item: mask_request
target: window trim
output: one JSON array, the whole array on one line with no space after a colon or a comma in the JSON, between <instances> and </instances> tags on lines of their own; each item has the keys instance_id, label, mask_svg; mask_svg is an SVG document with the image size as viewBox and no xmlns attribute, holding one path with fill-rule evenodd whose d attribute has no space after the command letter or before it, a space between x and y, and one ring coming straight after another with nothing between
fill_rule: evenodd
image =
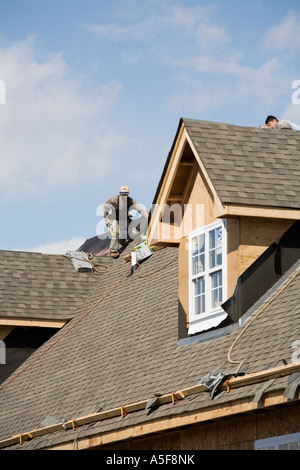
<instances>
[{"instance_id":1,"label":"window trim","mask_svg":"<svg viewBox=\"0 0 300 470\"><path fill-rule=\"evenodd\" d=\"M194 313L194 305L193 280L197 278L192 271L193 267L192 260L192 244L194 238L203 234L204 234L208 241L209 232L222 226L222 263L221 267L222 273L222 302L226 301L227 295L227 227L226 220L222 219L199 229L195 230L189 234L189 284L189 329L188 334L193 334L201 332L217 326L227 317L227 313L219 306L208 311L201 315L201 318ZM211 289L209 285L209 291L206 290L206 310L210 301ZM207 264L203 275L211 274L215 270L210 269ZM209 249L207 244L205 251L206 260L208 260Z\"/></svg>"},{"instance_id":2,"label":"window trim","mask_svg":"<svg viewBox=\"0 0 300 470\"><path fill-rule=\"evenodd\" d=\"M286 444L291 444L296 442L300 442L300 432L297 432L297 433L282 435L264 439L256 440L254 446L254 450L264 450L271 447L274 448L271 450L280 450L278 446Z\"/></svg>"}]
</instances>

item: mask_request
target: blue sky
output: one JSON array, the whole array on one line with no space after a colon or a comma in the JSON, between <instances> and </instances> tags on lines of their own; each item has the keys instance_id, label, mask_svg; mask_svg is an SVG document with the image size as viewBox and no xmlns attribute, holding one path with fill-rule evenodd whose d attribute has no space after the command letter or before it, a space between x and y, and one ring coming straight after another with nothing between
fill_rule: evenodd
<instances>
[{"instance_id":1,"label":"blue sky","mask_svg":"<svg viewBox=\"0 0 300 470\"><path fill-rule=\"evenodd\" d=\"M258 127L269 113L300 123L300 105L292 102L292 83L300 79L300 5L296 0L266 2L226 0L207 1L181 0L28 0L11 0L0 2L0 100L0 214L1 218L0 249L51 252L63 252L77 248L83 240L95 236L101 224L98 208L124 184L129 185L133 198L150 209L161 173L181 117L209 120Z\"/></svg>"}]
</instances>

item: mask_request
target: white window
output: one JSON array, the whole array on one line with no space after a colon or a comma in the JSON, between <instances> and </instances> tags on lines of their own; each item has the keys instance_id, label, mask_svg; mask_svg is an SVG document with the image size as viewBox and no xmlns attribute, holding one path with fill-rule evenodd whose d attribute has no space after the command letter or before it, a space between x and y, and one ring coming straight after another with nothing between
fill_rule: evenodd
<instances>
[{"instance_id":1,"label":"white window","mask_svg":"<svg viewBox=\"0 0 300 470\"><path fill-rule=\"evenodd\" d=\"M220 221L193 232L189 235L189 324L190 322L189 334L194 334L216 326L228 316L220 306L226 300L227 290L227 250L226 221Z\"/></svg>"},{"instance_id":2,"label":"white window","mask_svg":"<svg viewBox=\"0 0 300 470\"><path fill-rule=\"evenodd\" d=\"M300 450L300 433L296 433L292 434L284 435L265 439L257 440L255 443L255 450Z\"/></svg>"}]
</instances>

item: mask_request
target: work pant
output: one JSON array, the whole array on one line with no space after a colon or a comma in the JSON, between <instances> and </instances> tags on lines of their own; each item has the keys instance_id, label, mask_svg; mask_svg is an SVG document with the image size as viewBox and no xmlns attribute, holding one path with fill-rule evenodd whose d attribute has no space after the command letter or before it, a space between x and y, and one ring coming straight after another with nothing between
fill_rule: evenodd
<instances>
[{"instance_id":1,"label":"work pant","mask_svg":"<svg viewBox=\"0 0 300 470\"><path fill-rule=\"evenodd\" d=\"M120 247L119 238L119 222L116 220L112 220L111 225L112 234L110 245L110 252L116 252L118 251Z\"/></svg>"},{"instance_id":2,"label":"work pant","mask_svg":"<svg viewBox=\"0 0 300 470\"><path fill-rule=\"evenodd\" d=\"M124 222L121 228L119 221L114 218L111 222L112 237L110 244L110 252L116 252L120 249L122 245L124 245L127 239L135 239L139 235L139 231L133 226L132 228L130 225L131 219L128 219L127 226Z\"/></svg>"}]
</instances>

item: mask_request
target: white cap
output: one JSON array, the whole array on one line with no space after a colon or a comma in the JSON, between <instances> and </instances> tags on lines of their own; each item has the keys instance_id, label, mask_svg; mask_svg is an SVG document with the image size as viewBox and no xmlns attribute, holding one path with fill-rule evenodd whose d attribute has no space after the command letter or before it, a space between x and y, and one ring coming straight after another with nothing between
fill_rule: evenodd
<instances>
[{"instance_id":1,"label":"white cap","mask_svg":"<svg viewBox=\"0 0 300 470\"><path fill-rule=\"evenodd\" d=\"M121 186L120 190L120 194L129 194L129 190L128 186Z\"/></svg>"}]
</instances>

